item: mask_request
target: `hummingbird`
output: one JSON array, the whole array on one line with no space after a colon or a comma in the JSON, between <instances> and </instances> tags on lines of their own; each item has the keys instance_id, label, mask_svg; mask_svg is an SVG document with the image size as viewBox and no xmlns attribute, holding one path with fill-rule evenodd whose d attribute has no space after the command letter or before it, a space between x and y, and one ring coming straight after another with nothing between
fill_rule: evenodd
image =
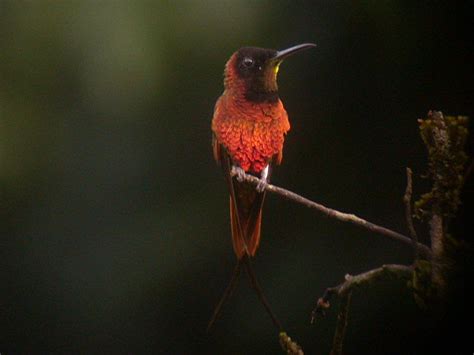
<instances>
[{"instance_id":1,"label":"hummingbird","mask_svg":"<svg viewBox=\"0 0 474 355\"><path fill-rule=\"evenodd\" d=\"M232 291L242 263L254 257L260 244L261 234L262 209L265 197L265 188L270 178L272 165L282 163L285 136L290 129L288 115L278 94L277 76L280 66L284 59L293 54L317 46L312 43L304 43L281 51L256 47L243 47L233 53L225 65L224 76L224 91L215 104L212 122L212 143L214 159L222 166L229 190L230 221L233 249L238 262L231 283L214 313L211 326L222 304ZM256 186L244 180L245 174L250 174L259 178L260 182ZM251 280L256 282L252 271ZM255 289L259 286L253 283Z\"/></svg>"}]
</instances>

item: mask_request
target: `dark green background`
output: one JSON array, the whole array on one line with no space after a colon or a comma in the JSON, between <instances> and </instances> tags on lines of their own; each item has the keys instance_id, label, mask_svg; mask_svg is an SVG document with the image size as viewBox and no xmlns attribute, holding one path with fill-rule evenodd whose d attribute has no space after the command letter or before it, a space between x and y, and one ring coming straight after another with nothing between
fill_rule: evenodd
<instances>
[{"instance_id":1,"label":"dark green background","mask_svg":"<svg viewBox=\"0 0 474 355\"><path fill-rule=\"evenodd\" d=\"M227 191L221 172L212 159L210 125L214 102L222 91L222 72L226 60L239 46L252 45L281 49L303 42L316 42L318 47L293 57L282 65L279 76L280 94L293 125L286 141L283 165L274 171L273 182L320 202L405 233L403 198L406 165L415 171L415 191L419 194L429 187L419 176L425 172L426 156L415 121L433 108L448 114L472 115L473 83L472 2L362 1L355 2L231 1L124 2L112 1L0 1L0 325L0 353L15 353L201 353L232 354L279 353L277 333L244 277L210 336L204 333L207 321L228 280L235 261L230 240ZM265 204L262 243L254 266L268 298L287 331L300 342L308 354L329 353L337 309L316 325L309 325L310 311L325 287L337 284L346 273L358 273L385 263L411 263L411 248L363 230L322 217L310 210L272 195ZM402 283L388 282L354 294L345 348L348 353L404 353L450 341L433 335L441 328L418 310ZM461 328L455 322L446 327Z\"/></svg>"}]
</instances>

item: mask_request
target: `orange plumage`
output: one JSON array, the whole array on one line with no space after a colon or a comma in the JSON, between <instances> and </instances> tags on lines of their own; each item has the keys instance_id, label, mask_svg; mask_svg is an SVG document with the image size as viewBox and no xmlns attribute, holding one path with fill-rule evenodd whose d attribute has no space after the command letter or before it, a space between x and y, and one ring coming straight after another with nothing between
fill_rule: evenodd
<instances>
[{"instance_id":1,"label":"orange plumage","mask_svg":"<svg viewBox=\"0 0 474 355\"><path fill-rule=\"evenodd\" d=\"M218 143L224 146L233 161L239 165L245 172L260 173L276 155L278 164L281 160L284 140L284 136L290 128L287 114L280 99L275 103L260 103L249 105L244 105L236 99L233 93L226 93L218 100L212 123L212 129Z\"/></svg>"}]
</instances>

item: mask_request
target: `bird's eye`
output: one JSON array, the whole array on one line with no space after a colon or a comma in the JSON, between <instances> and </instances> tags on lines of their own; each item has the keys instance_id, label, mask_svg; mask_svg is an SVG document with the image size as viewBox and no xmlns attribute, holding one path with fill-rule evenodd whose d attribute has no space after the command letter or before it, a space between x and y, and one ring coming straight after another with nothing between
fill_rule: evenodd
<instances>
[{"instance_id":1,"label":"bird's eye","mask_svg":"<svg viewBox=\"0 0 474 355\"><path fill-rule=\"evenodd\" d=\"M254 60L253 59L249 57L245 57L242 62L242 63L244 67L249 68L253 67L254 63Z\"/></svg>"}]
</instances>

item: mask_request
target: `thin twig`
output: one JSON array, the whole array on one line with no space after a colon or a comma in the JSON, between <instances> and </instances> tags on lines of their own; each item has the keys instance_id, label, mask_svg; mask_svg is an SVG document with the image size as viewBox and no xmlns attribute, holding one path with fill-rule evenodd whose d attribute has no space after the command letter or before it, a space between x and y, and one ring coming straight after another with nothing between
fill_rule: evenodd
<instances>
[{"instance_id":1,"label":"thin twig","mask_svg":"<svg viewBox=\"0 0 474 355\"><path fill-rule=\"evenodd\" d=\"M444 259L445 244L444 237L443 218L441 214L433 213L429 223L430 227L430 234L433 252L432 267L432 280L433 284L439 293L440 295L444 294L445 288L445 281L444 274L445 270Z\"/></svg>"},{"instance_id":2,"label":"thin twig","mask_svg":"<svg viewBox=\"0 0 474 355\"><path fill-rule=\"evenodd\" d=\"M392 230L375 224L359 217L353 214L344 213L324 206L295 193L280 187L271 184L267 184L265 190L281 196L310 208L312 208L329 217L336 219L340 221L354 224L374 232L407 244L412 244L412 239ZM430 258L431 256L431 250L425 245L421 243L418 243L418 249L425 257ZM244 180L256 185L260 182L260 179L254 176L245 173ZM231 173L232 176L237 175L236 169L232 168Z\"/></svg>"},{"instance_id":3,"label":"thin twig","mask_svg":"<svg viewBox=\"0 0 474 355\"><path fill-rule=\"evenodd\" d=\"M408 167L406 168L407 180L407 184L405 193L404 198L406 218L406 221L408 228L412 241L414 253L414 261L418 260L419 253L418 248L418 239L416 231L414 227L413 221L412 210L411 205L412 207L412 170Z\"/></svg>"},{"instance_id":4,"label":"thin twig","mask_svg":"<svg viewBox=\"0 0 474 355\"><path fill-rule=\"evenodd\" d=\"M368 284L381 279L396 278L403 278L407 279L411 278L413 270L412 266L401 265L397 264L388 264L381 267L353 276L349 275L345 275L345 281L337 286L326 289L322 297L319 298L316 305L311 314L311 323L314 323L316 317L325 314L325 310L330 307L330 301L333 295L336 295L341 297L345 295L356 287Z\"/></svg>"},{"instance_id":5,"label":"thin twig","mask_svg":"<svg viewBox=\"0 0 474 355\"><path fill-rule=\"evenodd\" d=\"M444 274L445 268L443 264L445 248L445 239L446 239L444 227L445 222L444 219L441 199L434 202L432 206L431 217L429 224L430 228L431 247L433 256L432 261L432 283L441 295L445 290L445 285ZM428 113L435 124L432 134L434 143L433 147L437 153L445 157L451 154L450 150L451 142L445 117L441 111L431 111ZM434 171L433 178L433 192L444 184L442 172L438 171ZM434 156L430 156L430 160L434 161ZM439 167L440 163L434 165Z\"/></svg>"},{"instance_id":6,"label":"thin twig","mask_svg":"<svg viewBox=\"0 0 474 355\"><path fill-rule=\"evenodd\" d=\"M340 308L338 316L337 324L335 333L333 341L333 344L330 355L342 355L342 349L345 336L347 328L349 308L351 300L352 294L352 290L349 290L341 299Z\"/></svg>"}]
</instances>

